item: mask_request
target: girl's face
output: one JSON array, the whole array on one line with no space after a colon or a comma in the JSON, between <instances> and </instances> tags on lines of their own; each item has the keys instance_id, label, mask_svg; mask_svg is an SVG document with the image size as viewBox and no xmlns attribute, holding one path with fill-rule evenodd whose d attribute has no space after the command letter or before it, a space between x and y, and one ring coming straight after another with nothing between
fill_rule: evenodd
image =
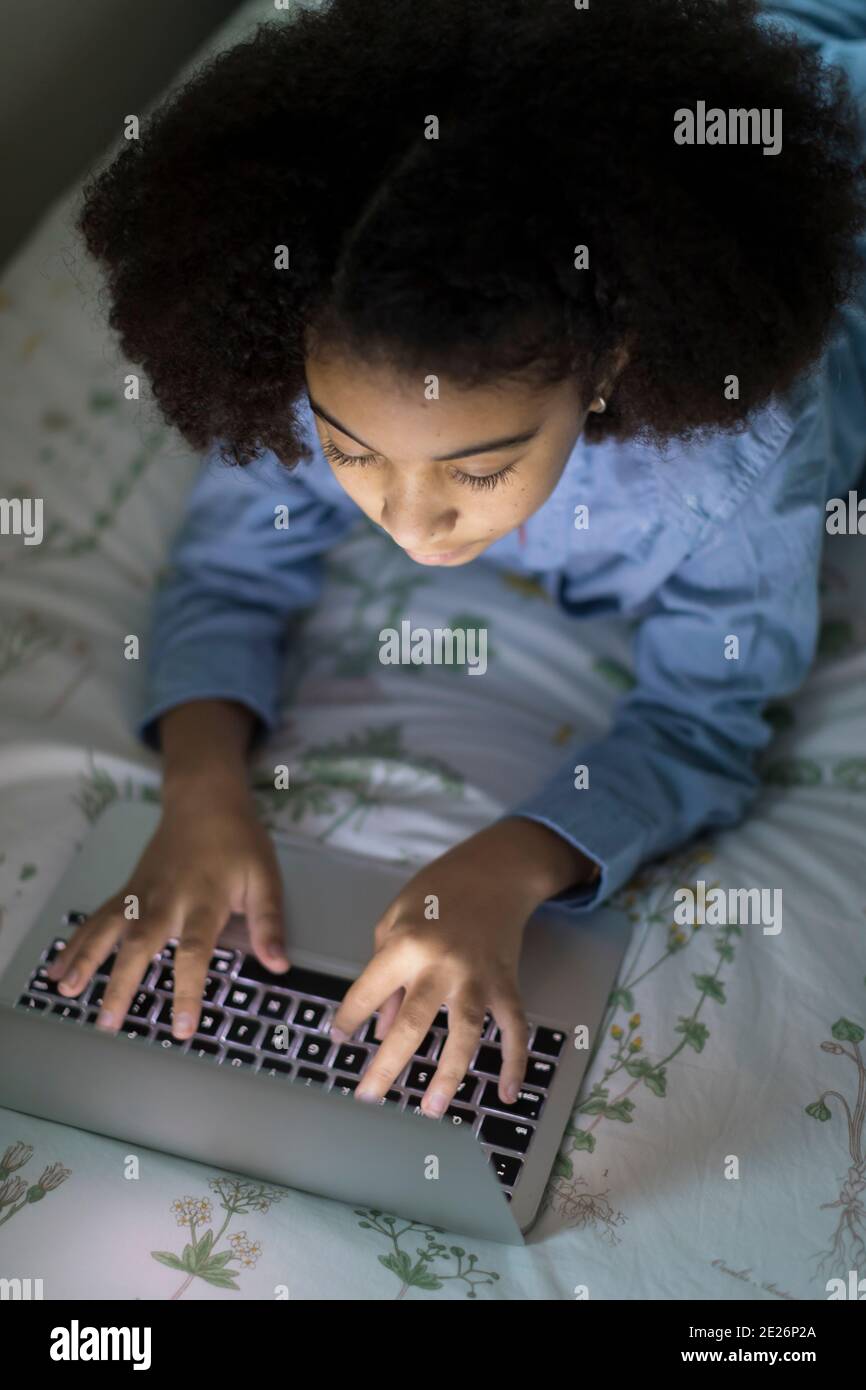
<instances>
[{"instance_id":1,"label":"girl's face","mask_svg":"<svg viewBox=\"0 0 866 1390\"><path fill-rule=\"evenodd\" d=\"M310 355L305 363L308 393L322 447L339 482L366 515L379 526L417 563L443 566L464 565L535 513L552 493L586 418L576 383L571 379L543 388L515 384L459 390L442 377L439 382L439 399L425 399L425 381L414 382L380 368L328 355L327 360Z\"/></svg>"}]
</instances>

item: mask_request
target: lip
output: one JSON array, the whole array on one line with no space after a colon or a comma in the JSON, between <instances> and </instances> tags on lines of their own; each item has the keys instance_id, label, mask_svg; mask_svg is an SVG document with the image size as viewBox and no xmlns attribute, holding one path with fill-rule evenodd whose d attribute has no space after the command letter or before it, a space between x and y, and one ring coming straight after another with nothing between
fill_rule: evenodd
<instances>
[{"instance_id":1,"label":"lip","mask_svg":"<svg viewBox=\"0 0 866 1390\"><path fill-rule=\"evenodd\" d=\"M408 550L404 551L414 562L427 565L443 565L451 563L463 556L473 548L471 545L465 545L452 551L426 555L422 555Z\"/></svg>"}]
</instances>

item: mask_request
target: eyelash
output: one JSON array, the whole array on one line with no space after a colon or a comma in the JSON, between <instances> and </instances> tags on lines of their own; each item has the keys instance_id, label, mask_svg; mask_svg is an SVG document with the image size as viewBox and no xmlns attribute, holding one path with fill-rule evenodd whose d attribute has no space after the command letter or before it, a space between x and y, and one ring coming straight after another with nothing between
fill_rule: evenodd
<instances>
[{"instance_id":1,"label":"eyelash","mask_svg":"<svg viewBox=\"0 0 866 1390\"><path fill-rule=\"evenodd\" d=\"M452 476L459 484L481 489L493 489L508 477L516 467L516 463L510 463L494 474L480 476L467 474L458 469L452 470ZM323 444L323 451L338 466L356 466L365 467L375 462L376 455L349 456L340 451L331 439L327 439Z\"/></svg>"}]
</instances>

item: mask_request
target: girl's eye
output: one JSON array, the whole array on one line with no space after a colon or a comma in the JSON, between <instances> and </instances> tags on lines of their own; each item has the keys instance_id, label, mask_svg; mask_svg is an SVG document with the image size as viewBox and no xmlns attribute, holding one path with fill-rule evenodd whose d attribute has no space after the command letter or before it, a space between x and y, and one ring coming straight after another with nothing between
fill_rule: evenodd
<instances>
[{"instance_id":1,"label":"girl's eye","mask_svg":"<svg viewBox=\"0 0 866 1390\"><path fill-rule=\"evenodd\" d=\"M517 464L511 463L494 474L486 475L470 475L455 468L450 475L461 484L480 489L492 489L511 474ZM329 437L322 443L323 451L337 466L366 466L375 462L377 455L370 453L360 456L348 455L339 450Z\"/></svg>"},{"instance_id":2,"label":"girl's eye","mask_svg":"<svg viewBox=\"0 0 866 1390\"><path fill-rule=\"evenodd\" d=\"M369 454L358 456L347 455L338 449L330 439L326 439L322 445L324 453L336 464L340 466L350 466L357 465L364 466L375 461L375 454Z\"/></svg>"},{"instance_id":3,"label":"girl's eye","mask_svg":"<svg viewBox=\"0 0 866 1390\"><path fill-rule=\"evenodd\" d=\"M452 475L456 481L477 488L492 489L507 478L516 467L516 463L510 463L497 472L489 475L470 475L458 470L454 470Z\"/></svg>"}]
</instances>

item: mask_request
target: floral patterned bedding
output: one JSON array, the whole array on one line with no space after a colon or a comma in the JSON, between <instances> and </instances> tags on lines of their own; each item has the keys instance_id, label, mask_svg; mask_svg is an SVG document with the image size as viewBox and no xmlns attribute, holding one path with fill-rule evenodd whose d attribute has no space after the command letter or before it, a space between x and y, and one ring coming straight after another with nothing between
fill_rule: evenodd
<instances>
[{"instance_id":1,"label":"floral patterned bedding","mask_svg":"<svg viewBox=\"0 0 866 1390\"><path fill-rule=\"evenodd\" d=\"M779 735L763 760L764 795L747 823L644 870L618 898L635 924L631 944L537 1224L525 1249L499 1247L229 1174L7 1111L0 1111L0 1273L42 1278L44 1298L575 1299L584 1288L591 1298L826 1299L826 1281L866 1267L866 854L866 548L856 536L828 541L819 661L802 694L772 711ZM0 429L0 496L44 498L43 543L0 536L0 963L8 959L89 827L115 798L159 799L159 763L131 735L141 672L124 657L124 636L146 632L149 603L198 463L147 405L120 400L121 363L103 325L97 283L71 232L76 190L55 205L0 282L0 350L7 389ZM628 626L614 623L579 625L555 607L540 583L478 564L469 571L421 571L364 522L330 557L324 599L303 624L286 671L284 722L266 761L292 760L293 790L275 796L262 757L252 774L267 825L411 865L425 861L491 819L550 773L570 739L600 733L630 676ZM455 667L383 667L377 660L379 630L404 618L420 626L486 626L490 635L487 680L476 683ZM784 930L677 925L673 895L700 882L727 887L769 883L783 890ZM273 8L255 0L213 42L226 43Z\"/></svg>"}]
</instances>

